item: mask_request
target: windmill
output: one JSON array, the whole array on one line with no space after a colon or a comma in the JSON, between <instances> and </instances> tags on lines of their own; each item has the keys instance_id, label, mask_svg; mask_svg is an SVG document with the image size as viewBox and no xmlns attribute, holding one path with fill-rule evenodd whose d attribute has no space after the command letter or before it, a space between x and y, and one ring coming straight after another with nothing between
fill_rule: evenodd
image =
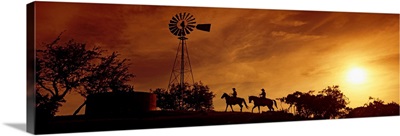
<instances>
[{"instance_id":1,"label":"windmill","mask_svg":"<svg viewBox=\"0 0 400 136\"><path fill-rule=\"evenodd\" d=\"M189 13L184 12L186 13L179 13L172 17L169 24L169 29L172 34L176 36L178 36L179 42L180 40L178 47L174 63L169 82L168 89L169 90L172 85L176 85L179 84L180 86L181 94L183 94L183 90L185 86L185 81L189 83L194 83L194 80L188 52L186 40L187 40L186 35L190 34L194 29L210 32L210 30L211 24L196 24L195 18Z\"/></svg>"}]
</instances>

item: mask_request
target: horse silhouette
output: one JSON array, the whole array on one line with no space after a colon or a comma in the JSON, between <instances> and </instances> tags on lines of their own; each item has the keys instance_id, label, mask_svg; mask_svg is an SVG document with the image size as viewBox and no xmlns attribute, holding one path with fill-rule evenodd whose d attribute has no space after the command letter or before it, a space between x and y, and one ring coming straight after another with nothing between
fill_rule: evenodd
<instances>
[{"instance_id":1,"label":"horse silhouette","mask_svg":"<svg viewBox=\"0 0 400 136\"><path fill-rule=\"evenodd\" d=\"M266 98L262 98L255 96L249 96L249 102L250 104L253 100L254 102L254 107L252 109L252 114L255 107L258 107L259 114L260 112L260 106L266 106L268 107L270 111L274 111L273 104L274 104L277 109L277 105L275 100L273 100Z\"/></svg>"},{"instance_id":2,"label":"horse silhouette","mask_svg":"<svg viewBox=\"0 0 400 136\"><path fill-rule=\"evenodd\" d=\"M239 97L237 97L235 98L230 96L226 93L224 93L221 97L221 99L225 98L226 102L226 107L225 112L227 112L228 104L231 108L232 112L234 112L233 107L232 109L232 105L234 105L238 104L240 107L240 112L242 112L242 108L243 106L242 104L243 102L247 109L248 107L244 99Z\"/></svg>"}]
</instances>

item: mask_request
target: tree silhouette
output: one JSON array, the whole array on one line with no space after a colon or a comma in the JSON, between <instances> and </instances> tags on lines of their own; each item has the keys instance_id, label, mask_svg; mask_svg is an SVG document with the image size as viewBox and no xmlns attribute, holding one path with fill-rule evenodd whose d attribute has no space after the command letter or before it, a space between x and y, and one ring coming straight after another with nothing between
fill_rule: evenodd
<instances>
[{"instance_id":1,"label":"tree silhouette","mask_svg":"<svg viewBox=\"0 0 400 136\"><path fill-rule=\"evenodd\" d=\"M215 96L210 90L208 86L204 85L200 82L198 83L194 83L191 87L190 85L186 83L184 87L183 91L181 91L179 83L178 85L172 85L169 91L168 91L164 89L158 88L155 90L150 90L157 95L157 107L158 107L163 110L175 110L198 111L204 111L213 110L213 105L212 98L216 97Z\"/></svg>"},{"instance_id":2,"label":"tree silhouette","mask_svg":"<svg viewBox=\"0 0 400 136\"><path fill-rule=\"evenodd\" d=\"M352 109L352 110L345 116L349 118L360 117L366 117L385 116L390 116L399 115L400 105L394 102L393 102L385 104L386 103L378 98L376 98L370 97L369 100L374 100L371 102L367 103L363 106Z\"/></svg>"},{"instance_id":3,"label":"tree silhouette","mask_svg":"<svg viewBox=\"0 0 400 136\"><path fill-rule=\"evenodd\" d=\"M57 111L57 109L60 105L61 106L60 102L52 100L51 101L51 96L50 98L49 94L44 95L40 94L39 89L40 88L36 88L36 114L38 118L43 119L45 119L54 116Z\"/></svg>"},{"instance_id":4,"label":"tree silhouette","mask_svg":"<svg viewBox=\"0 0 400 136\"><path fill-rule=\"evenodd\" d=\"M320 91L315 96L314 91L310 91L306 93L301 92L297 91L292 94L290 94L286 97L279 99L285 102L285 103L290 104L290 107L294 105L296 109L297 114L303 117L310 118L323 118L327 119L334 118L338 118L344 116L346 112L347 107L345 106L349 103L347 97L340 91L339 86L329 86L321 91Z\"/></svg>"},{"instance_id":5,"label":"tree silhouette","mask_svg":"<svg viewBox=\"0 0 400 136\"><path fill-rule=\"evenodd\" d=\"M60 106L65 102L65 96L74 90L85 97L90 94L95 93L112 91L132 91L134 88L124 83L134 76L128 72L125 58L123 61L116 59L118 54L114 52L110 56L102 57L102 51L98 46L91 49L87 49L86 44L75 42L73 39L63 44L59 44L62 32L54 41L48 44L44 44L45 49L37 50L36 65L36 106L38 116L54 116ZM85 102L77 110L75 114L84 106Z\"/></svg>"},{"instance_id":6,"label":"tree silhouette","mask_svg":"<svg viewBox=\"0 0 400 136\"><path fill-rule=\"evenodd\" d=\"M36 94L40 101L37 101L37 106L38 114L44 112L48 115L54 116L55 113L62 104L61 103L65 102L64 97L75 88L77 88L80 84L80 82L83 77L82 73L90 65L89 61L99 56L101 52L98 48L86 49L86 44L80 43L75 42L74 40L70 40L63 44L59 44L61 33L54 41L48 44L45 44L45 50L37 50L36 67L36 83L37 87ZM39 111L45 108L39 108L44 107L48 108L44 111Z\"/></svg>"},{"instance_id":7,"label":"tree silhouette","mask_svg":"<svg viewBox=\"0 0 400 136\"><path fill-rule=\"evenodd\" d=\"M125 84L128 80L129 82L131 78L135 76L133 74L129 73L128 68L129 65L126 64L127 59L119 60L116 58L120 55L114 51L110 56L104 57L99 57L101 63L95 64L90 65L90 66L85 74L86 75L81 81L83 88L78 90L78 93L85 98L85 100L72 115L76 115L82 108L82 107L86 105L86 97L91 94L110 92L133 92L133 86Z\"/></svg>"}]
</instances>

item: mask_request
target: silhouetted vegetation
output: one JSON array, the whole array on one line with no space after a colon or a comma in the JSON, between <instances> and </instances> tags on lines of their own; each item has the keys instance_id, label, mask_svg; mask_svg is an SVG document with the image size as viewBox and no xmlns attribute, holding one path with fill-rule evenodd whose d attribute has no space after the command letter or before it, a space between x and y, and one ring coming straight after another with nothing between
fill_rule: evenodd
<instances>
[{"instance_id":1,"label":"silhouetted vegetation","mask_svg":"<svg viewBox=\"0 0 400 136\"><path fill-rule=\"evenodd\" d=\"M60 106L65 102L65 96L75 90L80 94L85 97L89 94L102 92L119 91L133 91L133 87L125 84L133 75L128 72L127 69L126 60L120 60L116 59L118 54L114 52L109 56L103 57L102 54L104 51L97 47L90 49L87 48L85 43L81 43L70 40L63 44L59 43L61 34L50 44L44 44L45 48L42 50L37 50L36 67L36 98L37 100L36 109L38 117L49 117L54 116ZM83 107L84 104L80 106L75 114Z\"/></svg>"},{"instance_id":2,"label":"silhouetted vegetation","mask_svg":"<svg viewBox=\"0 0 400 136\"><path fill-rule=\"evenodd\" d=\"M290 105L290 109L294 105L296 109L296 114L308 118L322 118L326 119L337 118L343 117L346 113L348 108L345 106L349 103L347 97L340 91L339 86L328 86L328 87L317 93L319 94L314 94L315 91L310 91L306 93L301 92L297 91L292 94L290 94L285 97L278 99Z\"/></svg>"},{"instance_id":3,"label":"silhouetted vegetation","mask_svg":"<svg viewBox=\"0 0 400 136\"><path fill-rule=\"evenodd\" d=\"M198 111L206 111L213 110L213 105L212 98L216 96L215 95L212 91L211 92L208 86L204 85L200 82L199 83L195 83L192 85L190 85L186 83L184 89L180 89L180 85L172 85L170 89L171 90L167 90L159 88L150 91L157 95L157 107L158 107L162 110L175 110Z\"/></svg>"},{"instance_id":4,"label":"silhouetted vegetation","mask_svg":"<svg viewBox=\"0 0 400 136\"><path fill-rule=\"evenodd\" d=\"M120 55L114 52L109 56L103 57L99 57L101 63L97 64L93 64L88 68L87 75L81 81L83 89L78 90L78 93L82 96L86 98L88 95L92 94L110 92L132 92L134 87L125 83L131 80L129 79L135 76L128 71L128 65L124 62L128 61L126 59L120 60L116 58ZM73 114L76 115L86 103L86 99Z\"/></svg>"},{"instance_id":5,"label":"silhouetted vegetation","mask_svg":"<svg viewBox=\"0 0 400 136\"><path fill-rule=\"evenodd\" d=\"M369 100L374 100L371 102L367 103L363 106L352 109L350 111L348 115L346 115L347 118L362 117L367 117L386 116L390 116L399 115L399 104L393 102L385 104L385 102L377 98L370 97Z\"/></svg>"},{"instance_id":6,"label":"silhouetted vegetation","mask_svg":"<svg viewBox=\"0 0 400 136\"><path fill-rule=\"evenodd\" d=\"M44 95L39 92L39 88L36 88L36 116L40 118L40 119L44 119L49 118L53 116L54 116L57 111L58 107L61 106L60 102L65 102L63 101L59 101L53 100L56 98L49 96L51 95L47 94Z\"/></svg>"}]
</instances>

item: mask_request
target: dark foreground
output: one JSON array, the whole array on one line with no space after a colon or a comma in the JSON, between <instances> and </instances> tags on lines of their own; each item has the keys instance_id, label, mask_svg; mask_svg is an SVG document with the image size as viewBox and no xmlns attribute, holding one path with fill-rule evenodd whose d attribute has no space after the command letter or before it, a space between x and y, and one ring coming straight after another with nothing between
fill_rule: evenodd
<instances>
[{"instance_id":1,"label":"dark foreground","mask_svg":"<svg viewBox=\"0 0 400 136\"><path fill-rule=\"evenodd\" d=\"M77 116L59 116L44 122L37 122L36 129L36 134L63 133L97 131L118 130L137 129L158 128L177 127L194 126L217 125L232 124L255 123L267 122L290 121L302 120L301 118L282 112L267 112L262 114L245 112L241 113L237 112L182 112L160 111L153 111L142 114L120 116L102 116L100 117L79 115Z\"/></svg>"}]
</instances>

